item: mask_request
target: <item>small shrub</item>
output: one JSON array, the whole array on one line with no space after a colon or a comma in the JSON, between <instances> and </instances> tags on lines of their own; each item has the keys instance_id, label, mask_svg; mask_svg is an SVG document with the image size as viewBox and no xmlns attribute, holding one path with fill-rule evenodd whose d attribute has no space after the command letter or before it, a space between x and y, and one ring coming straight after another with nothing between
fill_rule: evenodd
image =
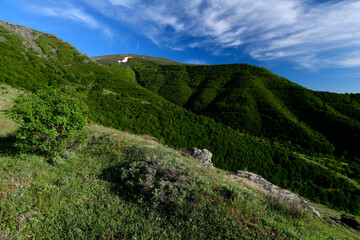
<instances>
[{"instance_id":1,"label":"small shrub","mask_svg":"<svg viewBox=\"0 0 360 240\"><path fill-rule=\"evenodd\" d=\"M225 184L218 189L221 195L222 196L226 199L233 201L236 201L245 197L247 196L244 196L244 192L241 192L237 186L233 184Z\"/></svg>"},{"instance_id":2,"label":"small shrub","mask_svg":"<svg viewBox=\"0 0 360 240\"><path fill-rule=\"evenodd\" d=\"M138 196L153 203L156 206L167 206L180 207L187 203L200 199L202 194L199 193L205 190L207 184L206 180L199 176L185 164L183 164L180 160L168 155L160 156L149 156L143 151L133 147L128 150L126 154L127 163L120 168L121 179L124 183L132 195Z\"/></svg>"},{"instance_id":3,"label":"small shrub","mask_svg":"<svg viewBox=\"0 0 360 240\"><path fill-rule=\"evenodd\" d=\"M275 209L276 210L281 211L288 215L295 217L303 217L307 214L306 213L302 205L302 201L299 199L295 199L291 200L287 199L282 196L278 195L280 196L270 195L272 196L267 196L267 201L271 208Z\"/></svg>"},{"instance_id":4,"label":"small shrub","mask_svg":"<svg viewBox=\"0 0 360 240\"><path fill-rule=\"evenodd\" d=\"M70 97L56 92L38 92L40 93L17 97L14 107L7 111L8 115L21 126L15 132L17 140L15 145L19 148L21 152L38 152L50 156L54 156L66 149L71 147L85 139L83 129L87 121L85 105L81 102Z\"/></svg>"}]
</instances>

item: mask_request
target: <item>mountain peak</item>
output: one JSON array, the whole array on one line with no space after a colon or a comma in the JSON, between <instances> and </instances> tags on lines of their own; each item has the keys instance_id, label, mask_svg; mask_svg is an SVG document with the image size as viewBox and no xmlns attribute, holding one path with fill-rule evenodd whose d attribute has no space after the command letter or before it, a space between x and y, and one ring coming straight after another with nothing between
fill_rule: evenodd
<instances>
[{"instance_id":1,"label":"mountain peak","mask_svg":"<svg viewBox=\"0 0 360 240\"><path fill-rule=\"evenodd\" d=\"M50 58L54 57L55 53L57 52L58 48L69 48L76 51L82 55L88 57L87 55L80 52L74 46L69 43L62 41L59 37L54 34L49 34L23 26L18 25L8 22L0 20L0 27L3 27L9 34L13 34L19 37L22 41L23 49L26 51L30 49L36 52L38 56L45 58ZM6 41L5 37L2 41Z\"/></svg>"}]
</instances>

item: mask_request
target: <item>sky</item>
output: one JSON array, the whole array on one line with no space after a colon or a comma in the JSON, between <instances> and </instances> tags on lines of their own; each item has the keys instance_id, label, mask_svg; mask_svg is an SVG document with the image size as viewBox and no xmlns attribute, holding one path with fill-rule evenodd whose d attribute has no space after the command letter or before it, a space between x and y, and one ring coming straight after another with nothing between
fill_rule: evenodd
<instances>
[{"instance_id":1,"label":"sky","mask_svg":"<svg viewBox=\"0 0 360 240\"><path fill-rule=\"evenodd\" d=\"M246 63L266 68L278 75L312 90L345 93L360 93L360 0L7 0L6 0L0 0L0 19L48 33L52 33L75 46L80 51L92 57L105 55L130 53L167 58L185 63L202 64L215 64Z\"/></svg>"}]
</instances>

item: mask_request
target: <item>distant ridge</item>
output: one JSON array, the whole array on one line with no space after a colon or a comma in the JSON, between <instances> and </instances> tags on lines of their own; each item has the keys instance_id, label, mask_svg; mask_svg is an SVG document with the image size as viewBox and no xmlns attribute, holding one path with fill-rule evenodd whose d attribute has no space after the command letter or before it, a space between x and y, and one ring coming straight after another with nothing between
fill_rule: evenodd
<instances>
[{"instance_id":1,"label":"distant ridge","mask_svg":"<svg viewBox=\"0 0 360 240\"><path fill-rule=\"evenodd\" d=\"M142 60L155 62L164 65L180 65L185 64L169 59L165 58L161 58L153 57L145 55L129 54L117 54L113 55L109 55L93 57L91 58L96 62L107 65L111 63L117 63L117 62L122 60L126 57L129 57L134 58L138 60Z\"/></svg>"}]
</instances>

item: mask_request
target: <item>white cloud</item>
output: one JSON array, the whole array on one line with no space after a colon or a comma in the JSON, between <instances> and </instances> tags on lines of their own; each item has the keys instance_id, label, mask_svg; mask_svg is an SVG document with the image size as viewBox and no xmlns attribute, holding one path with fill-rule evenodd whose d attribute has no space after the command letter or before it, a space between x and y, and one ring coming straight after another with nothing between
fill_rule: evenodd
<instances>
[{"instance_id":1,"label":"white cloud","mask_svg":"<svg viewBox=\"0 0 360 240\"><path fill-rule=\"evenodd\" d=\"M175 51L184 51L184 48L182 47L172 47L170 46L169 48Z\"/></svg>"},{"instance_id":2,"label":"white cloud","mask_svg":"<svg viewBox=\"0 0 360 240\"><path fill-rule=\"evenodd\" d=\"M339 62L339 64L345 67L360 67L360 57L356 58L352 58L346 59L342 61Z\"/></svg>"},{"instance_id":3,"label":"white cloud","mask_svg":"<svg viewBox=\"0 0 360 240\"><path fill-rule=\"evenodd\" d=\"M337 64L344 67L360 67L360 50L358 51L354 51L348 54L347 55L344 59L336 60L333 61L337 61Z\"/></svg>"},{"instance_id":4,"label":"white cloud","mask_svg":"<svg viewBox=\"0 0 360 240\"><path fill-rule=\"evenodd\" d=\"M85 23L91 27L95 28L99 27L99 24L90 16L84 13L80 10L75 8L64 9L58 8L48 8L44 8L39 10L42 12L46 15L58 17L65 18Z\"/></svg>"},{"instance_id":5,"label":"white cloud","mask_svg":"<svg viewBox=\"0 0 360 240\"><path fill-rule=\"evenodd\" d=\"M205 48L218 54L223 50L234 49L235 55L248 54L258 60L264 61L278 59L290 61L307 68L317 68L333 66L358 66L356 58L349 55L352 51L360 50L360 0L330 1L326 3L318 3L312 0L186 0L179 1L159 0L149 1L145 0L82 0L101 13L109 17L127 24L134 29L151 39L157 44L171 48L198 47ZM194 38L191 43L181 40ZM300 64L300 60L308 61ZM80 19L87 20L73 14Z\"/></svg>"},{"instance_id":6,"label":"white cloud","mask_svg":"<svg viewBox=\"0 0 360 240\"><path fill-rule=\"evenodd\" d=\"M62 7L43 7L35 6L37 7L32 7L33 11L37 13L38 14L55 17L67 19L85 24L86 25L91 28L97 29L101 29L104 35L105 35L110 38L112 38L113 34L110 28L98 21L92 16L89 14L85 13L82 9L66 4Z\"/></svg>"}]
</instances>

